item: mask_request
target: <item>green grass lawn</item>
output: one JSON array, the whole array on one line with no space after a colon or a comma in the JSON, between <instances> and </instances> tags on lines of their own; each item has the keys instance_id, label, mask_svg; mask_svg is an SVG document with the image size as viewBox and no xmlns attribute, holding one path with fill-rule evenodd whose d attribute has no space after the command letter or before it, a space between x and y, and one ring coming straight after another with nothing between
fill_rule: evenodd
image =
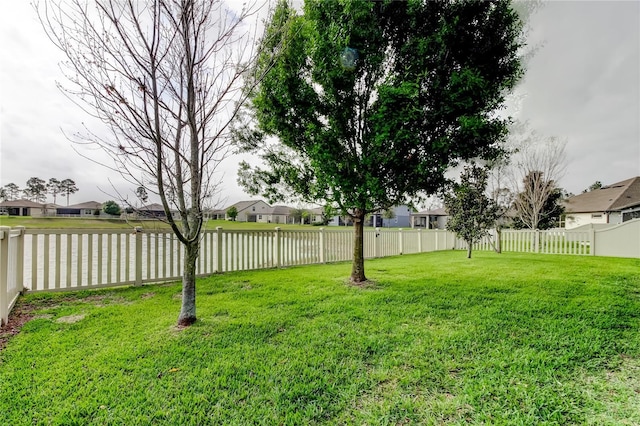
<instances>
[{"instance_id":1,"label":"green grass lawn","mask_svg":"<svg viewBox=\"0 0 640 426\"><path fill-rule=\"evenodd\" d=\"M76 425L208 425L406 424L639 425L640 417L640 259L624 259L476 252L470 261L458 250L367 261L368 275L376 284L359 289L345 284L351 265L337 264L219 275L198 281L198 323L184 330L174 328L180 305L180 288L177 284L69 294L33 294L21 299L19 309L35 306L34 316L0 353L0 424L21 425L53 424Z\"/></svg>"}]
</instances>

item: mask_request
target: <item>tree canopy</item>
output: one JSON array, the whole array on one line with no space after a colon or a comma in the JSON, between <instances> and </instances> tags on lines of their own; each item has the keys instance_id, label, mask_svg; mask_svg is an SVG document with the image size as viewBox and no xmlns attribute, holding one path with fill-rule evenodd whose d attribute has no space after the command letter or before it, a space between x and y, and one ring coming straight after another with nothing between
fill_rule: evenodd
<instances>
[{"instance_id":1,"label":"tree canopy","mask_svg":"<svg viewBox=\"0 0 640 426\"><path fill-rule=\"evenodd\" d=\"M521 74L519 55L521 23L508 0L451 2L413 1L369 1L307 0L300 15L283 0L278 4L268 24L267 33L283 36L265 38L258 68L270 67L265 77L252 94L244 127L240 127L237 138L243 147L260 155L265 165L255 168L243 162L238 179L247 191L275 201L291 194L304 201L329 203L354 220L354 262L351 278L355 283L365 280L362 250L363 232L362 223L366 214L408 202L443 187L446 169L462 160L479 157L489 159L499 154L500 144L507 132L507 121L496 114ZM268 136L276 136L276 142L268 142Z\"/></svg>"}]
</instances>

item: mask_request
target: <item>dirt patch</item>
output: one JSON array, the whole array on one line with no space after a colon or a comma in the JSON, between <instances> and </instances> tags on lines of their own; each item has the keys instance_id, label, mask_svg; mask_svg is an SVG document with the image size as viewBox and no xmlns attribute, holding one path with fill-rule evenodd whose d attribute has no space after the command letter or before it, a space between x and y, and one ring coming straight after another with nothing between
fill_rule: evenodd
<instances>
[{"instance_id":1,"label":"dirt patch","mask_svg":"<svg viewBox=\"0 0 640 426\"><path fill-rule=\"evenodd\" d=\"M157 294L154 292L148 292L150 293L145 293L141 295L141 299L147 299L152 298Z\"/></svg>"},{"instance_id":2,"label":"dirt patch","mask_svg":"<svg viewBox=\"0 0 640 426\"><path fill-rule=\"evenodd\" d=\"M359 282L355 282L350 280L346 280L345 284L351 287L359 288L364 289L379 289L380 287L376 281L370 280Z\"/></svg>"},{"instance_id":3,"label":"dirt patch","mask_svg":"<svg viewBox=\"0 0 640 426\"><path fill-rule=\"evenodd\" d=\"M61 317L55 320L56 323L63 323L70 324L78 322L84 319L85 318L85 314L74 314L76 315L72 315Z\"/></svg>"},{"instance_id":4,"label":"dirt patch","mask_svg":"<svg viewBox=\"0 0 640 426\"><path fill-rule=\"evenodd\" d=\"M33 311L35 307L27 305L23 306L18 305L14 307L9 316L7 324L3 325L0 329L0 351L4 348L11 337L18 334L24 324L29 321L34 317Z\"/></svg>"}]
</instances>

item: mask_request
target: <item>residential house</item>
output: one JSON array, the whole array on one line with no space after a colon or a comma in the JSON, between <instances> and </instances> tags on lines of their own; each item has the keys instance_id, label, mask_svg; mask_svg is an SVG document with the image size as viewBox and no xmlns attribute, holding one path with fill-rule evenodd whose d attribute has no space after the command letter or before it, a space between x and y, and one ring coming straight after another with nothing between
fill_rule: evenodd
<instances>
[{"instance_id":1,"label":"residential house","mask_svg":"<svg viewBox=\"0 0 640 426\"><path fill-rule=\"evenodd\" d=\"M414 228L437 229L445 229L448 219L448 215L444 208L437 208L439 209L426 210L411 214L411 227Z\"/></svg>"},{"instance_id":2,"label":"residential house","mask_svg":"<svg viewBox=\"0 0 640 426\"><path fill-rule=\"evenodd\" d=\"M226 211L221 209L208 209L203 211L204 218L210 220L225 220L226 218Z\"/></svg>"},{"instance_id":3,"label":"residential house","mask_svg":"<svg viewBox=\"0 0 640 426\"><path fill-rule=\"evenodd\" d=\"M41 217L46 215L48 211L46 205L23 199L6 201L0 203L0 211L5 212L12 216L24 216Z\"/></svg>"},{"instance_id":4,"label":"residential house","mask_svg":"<svg viewBox=\"0 0 640 426\"><path fill-rule=\"evenodd\" d=\"M238 214L235 220L242 222L266 222L265 216L269 214L272 210L272 206L261 200L252 200L248 201L244 201L238 202L227 208L225 212L229 210L232 207L236 207ZM230 220L229 216L226 214L226 219Z\"/></svg>"},{"instance_id":5,"label":"residential house","mask_svg":"<svg viewBox=\"0 0 640 426\"><path fill-rule=\"evenodd\" d=\"M57 208L56 214L59 216L88 217L100 216L103 208L103 204L95 201L90 201L88 202L80 203L72 205L66 206L61 206Z\"/></svg>"},{"instance_id":6,"label":"residential house","mask_svg":"<svg viewBox=\"0 0 640 426\"><path fill-rule=\"evenodd\" d=\"M571 229L590 224L619 224L635 218L640 218L640 176L639 176L571 197L565 201L565 229Z\"/></svg>"},{"instance_id":7,"label":"residential house","mask_svg":"<svg viewBox=\"0 0 640 426\"><path fill-rule=\"evenodd\" d=\"M404 205L398 205L400 206L395 206L385 211L381 211L371 214L365 224L365 226L384 227L406 228L411 226L411 207ZM387 211L391 212L391 217L384 217L388 216Z\"/></svg>"},{"instance_id":8,"label":"residential house","mask_svg":"<svg viewBox=\"0 0 640 426\"><path fill-rule=\"evenodd\" d=\"M151 218L162 219L166 218L166 216L163 205L158 203L153 203L148 205L141 207L135 210L139 216L143 218Z\"/></svg>"},{"instance_id":9,"label":"residential house","mask_svg":"<svg viewBox=\"0 0 640 426\"><path fill-rule=\"evenodd\" d=\"M261 215L262 217L257 221L262 222L280 224L294 223L294 219L292 215L292 208L285 206L273 206L267 215Z\"/></svg>"}]
</instances>

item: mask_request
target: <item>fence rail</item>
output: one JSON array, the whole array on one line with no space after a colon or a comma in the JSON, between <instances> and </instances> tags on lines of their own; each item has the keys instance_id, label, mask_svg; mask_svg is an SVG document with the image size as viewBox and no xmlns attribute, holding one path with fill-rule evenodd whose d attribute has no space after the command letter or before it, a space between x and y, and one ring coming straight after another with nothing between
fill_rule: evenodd
<instances>
[{"instance_id":1,"label":"fence rail","mask_svg":"<svg viewBox=\"0 0 640 426\"><path fill-rule=\"evenodd\" d=\"M6 323L9 312L22 291L49 291L72 290L173 281L181 279L184 250L172 232L157 230L103 230L73 229L55 230L0 227L0 323ZM270 268L343 261L351 260L353 252L353 234L342 230L323 229L303 230L227 230L220 228L203 232L197 264L197 276L205 276L221 272ZM499 234L495 231L474 245L474 250L493 250L498 244L503 251L574 255L604 255L640 257L640 218L614 228L578 230L555 229L546 231L504 230ZM370 258L453 249L466 249L466 244L450 232L442 230L397 229L393 230L367 229L364 233L364 256ZM616 244L626 235L632 237L630 243Z\"/></svg>"}]
</instances>

